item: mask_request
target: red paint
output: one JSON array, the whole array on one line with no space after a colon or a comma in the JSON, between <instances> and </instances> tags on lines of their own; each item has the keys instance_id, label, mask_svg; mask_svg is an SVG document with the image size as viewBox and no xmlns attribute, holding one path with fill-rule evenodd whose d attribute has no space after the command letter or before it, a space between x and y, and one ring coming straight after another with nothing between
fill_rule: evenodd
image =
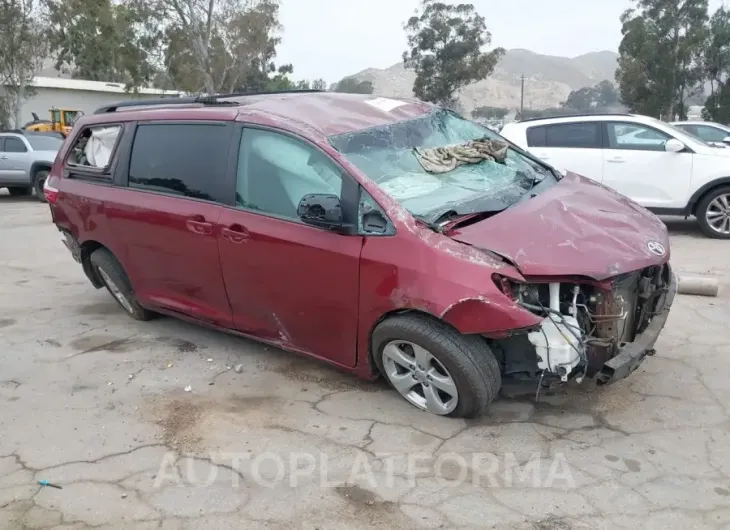
<instances>
[{"instance_id":1,"label":"red paint","mask_svg":"<svg viewBox=\"0 0 730 530\"><path fill-rule=\"evenodd\" d=\"M536 326L541 319L514 304L494 283L493 274L524 282L524 276L555 281L555 276L600 279L667 260L650 254L645 245L651 239L668 246L667 234L661 222L640 207L572 174L547 191L488 219L445 234L435 233L420 223L342 157L328 144L326 135L389 123L421 115L433 107L409 100L390 114L365 103L371 96L330 94L271 96L241 107L174 108L83 116L74 129L78 131L88 124L173 119L246 122L281 129L308 139L337 161L387 212L397 232L389 237L344 235L219 204L113 186L108 183L62 177L71 139L63 145L48 181L49 189L59 190L50 206L57 226L73 235L80 244L105 245L123 265L142 306L325 360L368 378L375 376L368 356L370 335L375 325L390 313L405 310L418 311L443 320L461 332L503 336L511 330ZM507 256L516 267L485 254L479 246Z\"/></svg>"},{"instance_id":2,"label":"red paint","mask_svg":"<svg viewBox=\"0 0 730 530\"><path fill-rule=\"evenodd\" d=\"M666 227L656 216L626 198L576 174L568 174L559 184L537 196L514 206L492 218L469 226L451 231L449 235L455 239L478 248L486 248L509 258L525 276L582 276L599 280L669 261L669 240ZM651 240L661 243L667 251L662 257L652 254L647 245Z\"/></svg>"}]
</instances>

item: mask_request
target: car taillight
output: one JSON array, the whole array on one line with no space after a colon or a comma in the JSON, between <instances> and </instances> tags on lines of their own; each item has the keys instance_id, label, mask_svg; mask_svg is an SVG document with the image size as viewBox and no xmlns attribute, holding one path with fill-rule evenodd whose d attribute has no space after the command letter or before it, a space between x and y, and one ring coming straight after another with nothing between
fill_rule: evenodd
<instances>
[{"instance_id":1,"label":"car taillight","mask_svg":"<svg viewBox=\"0 0 730 530\"><path fill-rule=\"evenodd\" d=\"M55 188L48 185L48 179L44 183L43 193L46 200L50 204L55 204L58 198L59 190Z\"/></svg>"}]
</instances>

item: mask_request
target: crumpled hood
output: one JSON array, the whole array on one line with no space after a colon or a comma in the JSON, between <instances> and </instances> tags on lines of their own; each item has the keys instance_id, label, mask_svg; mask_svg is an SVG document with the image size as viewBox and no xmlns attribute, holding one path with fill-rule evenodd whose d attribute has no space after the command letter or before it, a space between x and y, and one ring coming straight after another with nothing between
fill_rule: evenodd
<instances>
[{"instance_id":1,"label":"crumpled hood","mask_svg":"<svg viewBox=\"0 0 730 530\"><path fill-rule=\"evenodd\" d=\"M600 280L653 265L665 263L669 257L669 240L665 225L653 214L625 197L590 180L569 172L560 182L533 198L523 201L500 213L483 221L451 231L448 235L457 241L497 253L512 261L524 276L584 276Z\"/></svg>"}]
</instances>

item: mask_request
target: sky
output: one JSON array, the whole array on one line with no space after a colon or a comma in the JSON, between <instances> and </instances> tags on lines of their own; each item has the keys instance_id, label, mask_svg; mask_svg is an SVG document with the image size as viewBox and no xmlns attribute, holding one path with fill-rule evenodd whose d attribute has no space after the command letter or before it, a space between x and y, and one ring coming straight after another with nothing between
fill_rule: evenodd
<instances>
[{"instance_id":1,"label":"sky","mask_svg":"<svg viewBox=\"0 0 730 530\"><path fill-rule=\"evenodd\" d=\"M295 79L310 79L322 78L331 83L367 68L386 68L398 62L406 48L406 40L402 25L412 15L419 4L420 0L281 0L280 19L283 26L282 41L278 49L277 63L293 63ZM544 54L573 57L593 51L612 50L617 51L621 38L619 16L634 2L627 0L471 0L477 11L485 17L488 28L492 35L492 45L508 49L523 48ZM722 4L722 0L709 0L711 12Z\"/></svg>"}]
</instances>

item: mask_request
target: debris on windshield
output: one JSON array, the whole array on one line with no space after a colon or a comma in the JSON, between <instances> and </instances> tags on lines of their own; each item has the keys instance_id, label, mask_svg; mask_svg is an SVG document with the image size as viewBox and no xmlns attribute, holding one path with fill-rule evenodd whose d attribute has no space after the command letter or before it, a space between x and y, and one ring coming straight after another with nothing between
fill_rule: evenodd
<instances>
[{"instance_id":1,"label":"debris on windshield","mask_svg":"<svg viewBox=\"0 0 730 530\"><path fill-rule=\"evenodd\" d=\"M422 167L429 173L445 173L465 164L476 164L486 160L504 163L509 145L505 142L500 140L481 139L471 141L461 144L426 149L414 148L415 155Z\"/></svg>"}]
</instances>

